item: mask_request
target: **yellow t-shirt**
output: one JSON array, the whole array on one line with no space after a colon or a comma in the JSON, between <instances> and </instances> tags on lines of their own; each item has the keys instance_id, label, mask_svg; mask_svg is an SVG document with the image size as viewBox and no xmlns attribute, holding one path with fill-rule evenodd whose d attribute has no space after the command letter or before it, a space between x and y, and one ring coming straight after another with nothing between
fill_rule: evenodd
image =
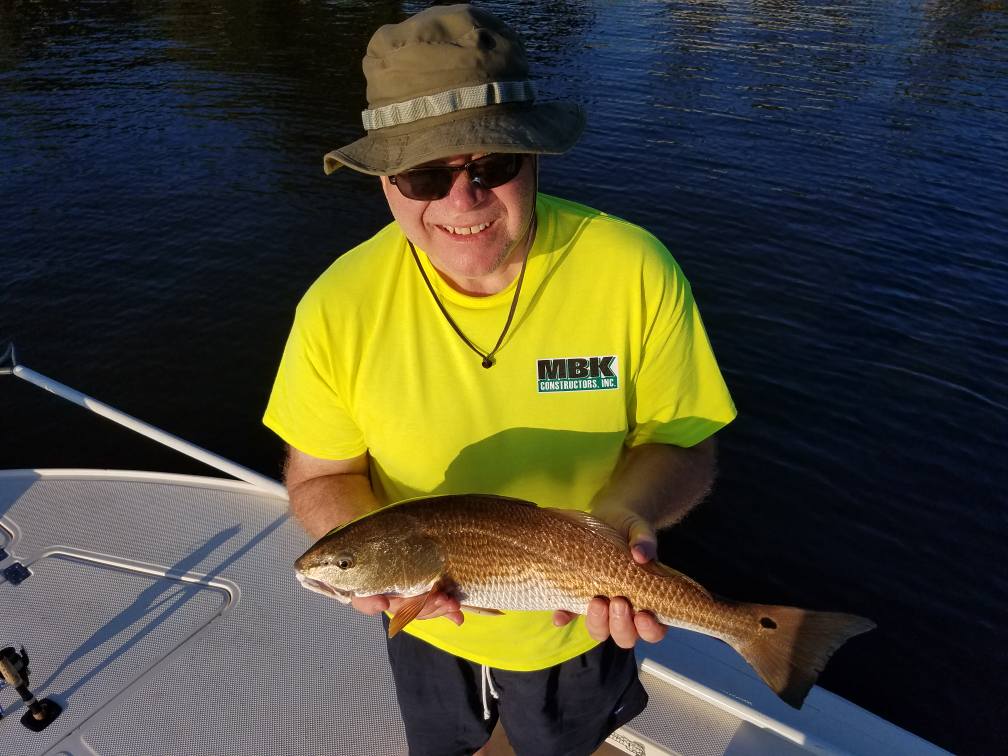
<instances>
[{"instance_id":1,"label":"yellow t-shirt","mask_svg":"<svg viewBox=\"0 0 1008 756\"><path fill-rule=\"evenodd\" d=\"M735 409L716 363L685 277L665 247L642 228L577 204L540 194L537 200L537 231L513 321L490 369L465 345L438 309L395 222L336 260L300 301L263 422L295 448L319 458L344 459L370 452L372 485L380 501L389 503L417 496L477 492L524 498L545 506L584 509L609 478L624 446L653 442L691 447L734 419ZM451 653L496 668L524 671L547 668L594 647L581 618L560 629L553 626L550 612L509 612L500 617L468 615L460 628L444 618L411 622L405 630ZM466 296L448 287L419 249L420 260L439 297L465 335L486 353L492 348L504 326L516 284L489 297Z\"/></svg>"}]
</instances>

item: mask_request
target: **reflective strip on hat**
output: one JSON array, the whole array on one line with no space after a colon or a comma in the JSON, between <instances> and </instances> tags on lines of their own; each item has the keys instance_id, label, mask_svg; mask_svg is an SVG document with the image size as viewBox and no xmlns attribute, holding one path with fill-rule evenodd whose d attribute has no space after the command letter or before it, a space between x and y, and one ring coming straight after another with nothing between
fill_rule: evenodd
<instances>
[{"instance_id":1,"label":"reflective strip on hat","mask_svg":"<svg viewBox=\"0 0 1008 756\"><path fill-rule=\"evenodd\" d=\"M362 115L363 127L368 131L405 124L426 118L445 115L462 110L512 102L531 102L535 100L534 84L530 81L494 82L451 90L373 109L363 110Z\"/></svg>"}]
</instances>

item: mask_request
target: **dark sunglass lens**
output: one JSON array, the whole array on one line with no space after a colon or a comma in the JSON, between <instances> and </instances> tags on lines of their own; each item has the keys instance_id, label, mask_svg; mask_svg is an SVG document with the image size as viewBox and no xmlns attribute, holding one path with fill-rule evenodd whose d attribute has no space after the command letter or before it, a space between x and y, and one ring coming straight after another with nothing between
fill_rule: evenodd
<instances>
[{"instance_id":1,"label":"dark sunglass lens","mask_svg":"<svg viewBox=\"0 0 1008 756\"><path fill-rule=\"evenodd\" d=\"M495 154L473 161L470 166L470 173L473 179L478 181L481 185L487 188L495 188L513 180L520 170L522 163L523 156L519 154Z\"/></svg>"},{"instance_id":2,"label":"dark sunglass lens","mask_svg":"<svg viewBox=\"0 0 1008 756\"><path fill-rule=\"evenodd\" d=\"M407 171L396 176L396 184L405 197L416 200L433 200L442 198L447 195L450 190L454 173L442 168L433 168Z\"/></svg>"},{"instance_id":3,"label":"dark sunglass lens","mask_svg":"<svg viewBox=\"0 0 1008 756\"><path fill-rule=\"evenodd\" d=\"M464 166L413 169L396 175L394 182L404 196L413 200L431 201L443 198L449 194L458 171L462 170ZM476 184L486 188L496 188L514 179L520 171L525 156L519 154L492 154L470 162L466 166L470 179Z\"/></svg>"}]
</instances>

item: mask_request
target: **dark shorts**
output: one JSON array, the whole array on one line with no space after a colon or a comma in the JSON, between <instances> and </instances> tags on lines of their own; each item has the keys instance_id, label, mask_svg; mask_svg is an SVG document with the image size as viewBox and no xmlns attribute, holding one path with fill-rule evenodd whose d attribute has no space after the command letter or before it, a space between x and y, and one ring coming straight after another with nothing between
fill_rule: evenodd
<instances>
[{"instance_id":1,"label":"dark shorts","mask_svg":"<svg viewBox=\"0 0 1008 756\"><path fill-rule=\"evenodd\" d=\"M648 697L638 678L634 652L619 648L611 639L584 654L553 667L535 672L514 672L490 669L493 686L500 697L497 701L486 691L489 719L484 719L484 690L481 665L448 654L408 634L403 632L388 641L388 653L411 756L469 756L487 742L499 718L517 756L586 756L594 752L610 734L644 710Z\"/></svg>"}]
</instances>

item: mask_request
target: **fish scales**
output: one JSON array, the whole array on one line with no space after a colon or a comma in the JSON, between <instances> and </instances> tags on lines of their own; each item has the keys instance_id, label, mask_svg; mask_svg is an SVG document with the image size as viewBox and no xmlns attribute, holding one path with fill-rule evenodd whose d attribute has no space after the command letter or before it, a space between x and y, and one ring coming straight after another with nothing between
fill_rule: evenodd
<instances>
[{"instance_id":1,"label":"fish scales","mask_svg":"<svg viewBox=\"0 0 1008 756\"><path fill-rule=\"evenodd\" d=\"M576 521L547 509L506 506L508 517L500 517L500 500L454 501L437 514L423 520L421 528L441 545L446 557L446 572L459 587L462 602L501 609L524 610L564 609L583 614L593 596L626 596L636 608L652 610L663 624L702 629L720 635L731 630L723 612L716 611L713 598L689 580L671 580L647 571L633 561L627 545L594 533Z\"/></svg>"},{"instance_id":2,"label":"fish scales","mask_svg":"<svg viewBox=\"0 0 1008 756\"><path fill-rule=\"evenodd\" d=\"M532 503L497 496L472 494L431 497L408 501L379 510L332 531L307 550L296 562L297 576L306 587L348 603L354 597L388 594L405 597L390 624L390 633L397 632L421 613L431 591L454 593L468 610L566 610L583 614L594 596L625 596L636 610L650 610L662 624L698 631L728 642L784 701L798 708L833 652L848 639L873 628L875 623L856 615L732 601L715 596L687 576L655 561L642 566L634 562L625 536L584 512L541 508Z\"/></svg>"}]
</instances>

